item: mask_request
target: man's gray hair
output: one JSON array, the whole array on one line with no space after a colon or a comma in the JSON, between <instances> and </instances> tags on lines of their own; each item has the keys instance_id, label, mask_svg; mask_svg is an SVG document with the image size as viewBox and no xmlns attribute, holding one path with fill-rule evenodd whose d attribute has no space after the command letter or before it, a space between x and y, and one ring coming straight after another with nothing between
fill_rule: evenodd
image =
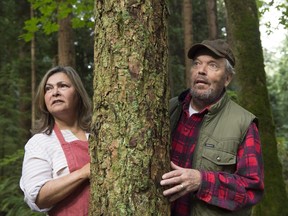
<instances>
[{"instance_id":1,"label":"man's gray hair","mask_svg":"<svg viewBox=\"0 0 288 216\"><path fill-rule=\"evenodd\" d=\"M235 75L235 71L234 68L228 60L226 58L226 72L231 74L234 75Z\"/></svg>"}]
</instances>

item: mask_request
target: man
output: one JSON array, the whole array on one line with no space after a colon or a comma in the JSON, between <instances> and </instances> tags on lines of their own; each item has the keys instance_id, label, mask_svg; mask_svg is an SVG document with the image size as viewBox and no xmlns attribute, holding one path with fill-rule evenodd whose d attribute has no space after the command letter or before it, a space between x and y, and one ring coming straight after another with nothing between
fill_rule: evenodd
<instances>
[{"instance_id":1,"label":"man","mask_svg":"<svg viewBox=\"0 0 288 216\"><path fill-rule=\"evenodd\" d=\"M170 114L172 138L171 163L172 170L162 176L161 185L168 188L163 193L171 202L171 215L183 216L188 215L196 216L201 215L250 215L252 206L259 202L263 195L264 186L263 162L259 136L257 126L257 120L254 115L230 100L226 92L226 88L233 78L235 62L235 58L228 44L224 40L219 39L215 40L206 40L201 43L193 45L188 52L188 56L193 62L191 70L190 89L185 91L178 97L170 99Z\"/></svg>"}]
</instances>

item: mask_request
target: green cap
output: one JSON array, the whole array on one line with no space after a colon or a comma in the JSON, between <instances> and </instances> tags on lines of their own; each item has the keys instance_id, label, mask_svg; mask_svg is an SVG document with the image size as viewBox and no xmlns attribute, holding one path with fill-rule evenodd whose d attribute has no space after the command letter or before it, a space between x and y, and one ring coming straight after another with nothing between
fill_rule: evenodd
<instances>
[{"instance_id":1,"label":"green cap","mask_svg":"<svg viewBox=\"0 0 288 216\"><path fill-rule=\"evenodd\" d=\"M235 58L230 48L228 43L224 40L220 39L215 39L217 40L205 40L200 43L195 44L189 49L188 53L188 57L191 59L193 59L198 51L204 48L205 48L213 52L216 56L220 57L225 58L230 62L233 67L235 66Z\"/></svg>"}]
</instances>

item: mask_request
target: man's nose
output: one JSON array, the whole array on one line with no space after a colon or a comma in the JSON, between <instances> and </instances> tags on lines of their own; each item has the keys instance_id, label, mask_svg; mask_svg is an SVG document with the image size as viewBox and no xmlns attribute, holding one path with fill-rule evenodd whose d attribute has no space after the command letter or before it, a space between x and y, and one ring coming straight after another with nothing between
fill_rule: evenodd
<instances>
[{"instance_id":1,"label":"man's nose","mask_svg":"<svg viewBox=\"0 0 288 216\"><path fill-rule=\"evenodd\" d=\"M198 69L198 74L206 75L207 73L207 68L208 70L207 65L203 65L199 68Z\"/></svg>"}]
</instances>

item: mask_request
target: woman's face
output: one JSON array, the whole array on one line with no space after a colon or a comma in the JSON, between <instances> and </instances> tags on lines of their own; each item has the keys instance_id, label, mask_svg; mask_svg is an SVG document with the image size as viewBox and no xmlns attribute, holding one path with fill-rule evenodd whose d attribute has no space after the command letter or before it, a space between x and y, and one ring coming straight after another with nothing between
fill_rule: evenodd
<instances>
[{"instance_id":1,"label":"woman's face","mask_svg":"<svg viewBox=\"0 0 288 216\"><path fill-rule=\"evenodd\" d=\"M78 102L78 98L77 93L75 89L70 80L66 74L62 72L58 72L50 76L47 81L44 90L45 88L45 103L48 110L55 118L62 118L65 116L71 117L72 118L77 116L75 114Z\"/></svg>"}]
</instances>

